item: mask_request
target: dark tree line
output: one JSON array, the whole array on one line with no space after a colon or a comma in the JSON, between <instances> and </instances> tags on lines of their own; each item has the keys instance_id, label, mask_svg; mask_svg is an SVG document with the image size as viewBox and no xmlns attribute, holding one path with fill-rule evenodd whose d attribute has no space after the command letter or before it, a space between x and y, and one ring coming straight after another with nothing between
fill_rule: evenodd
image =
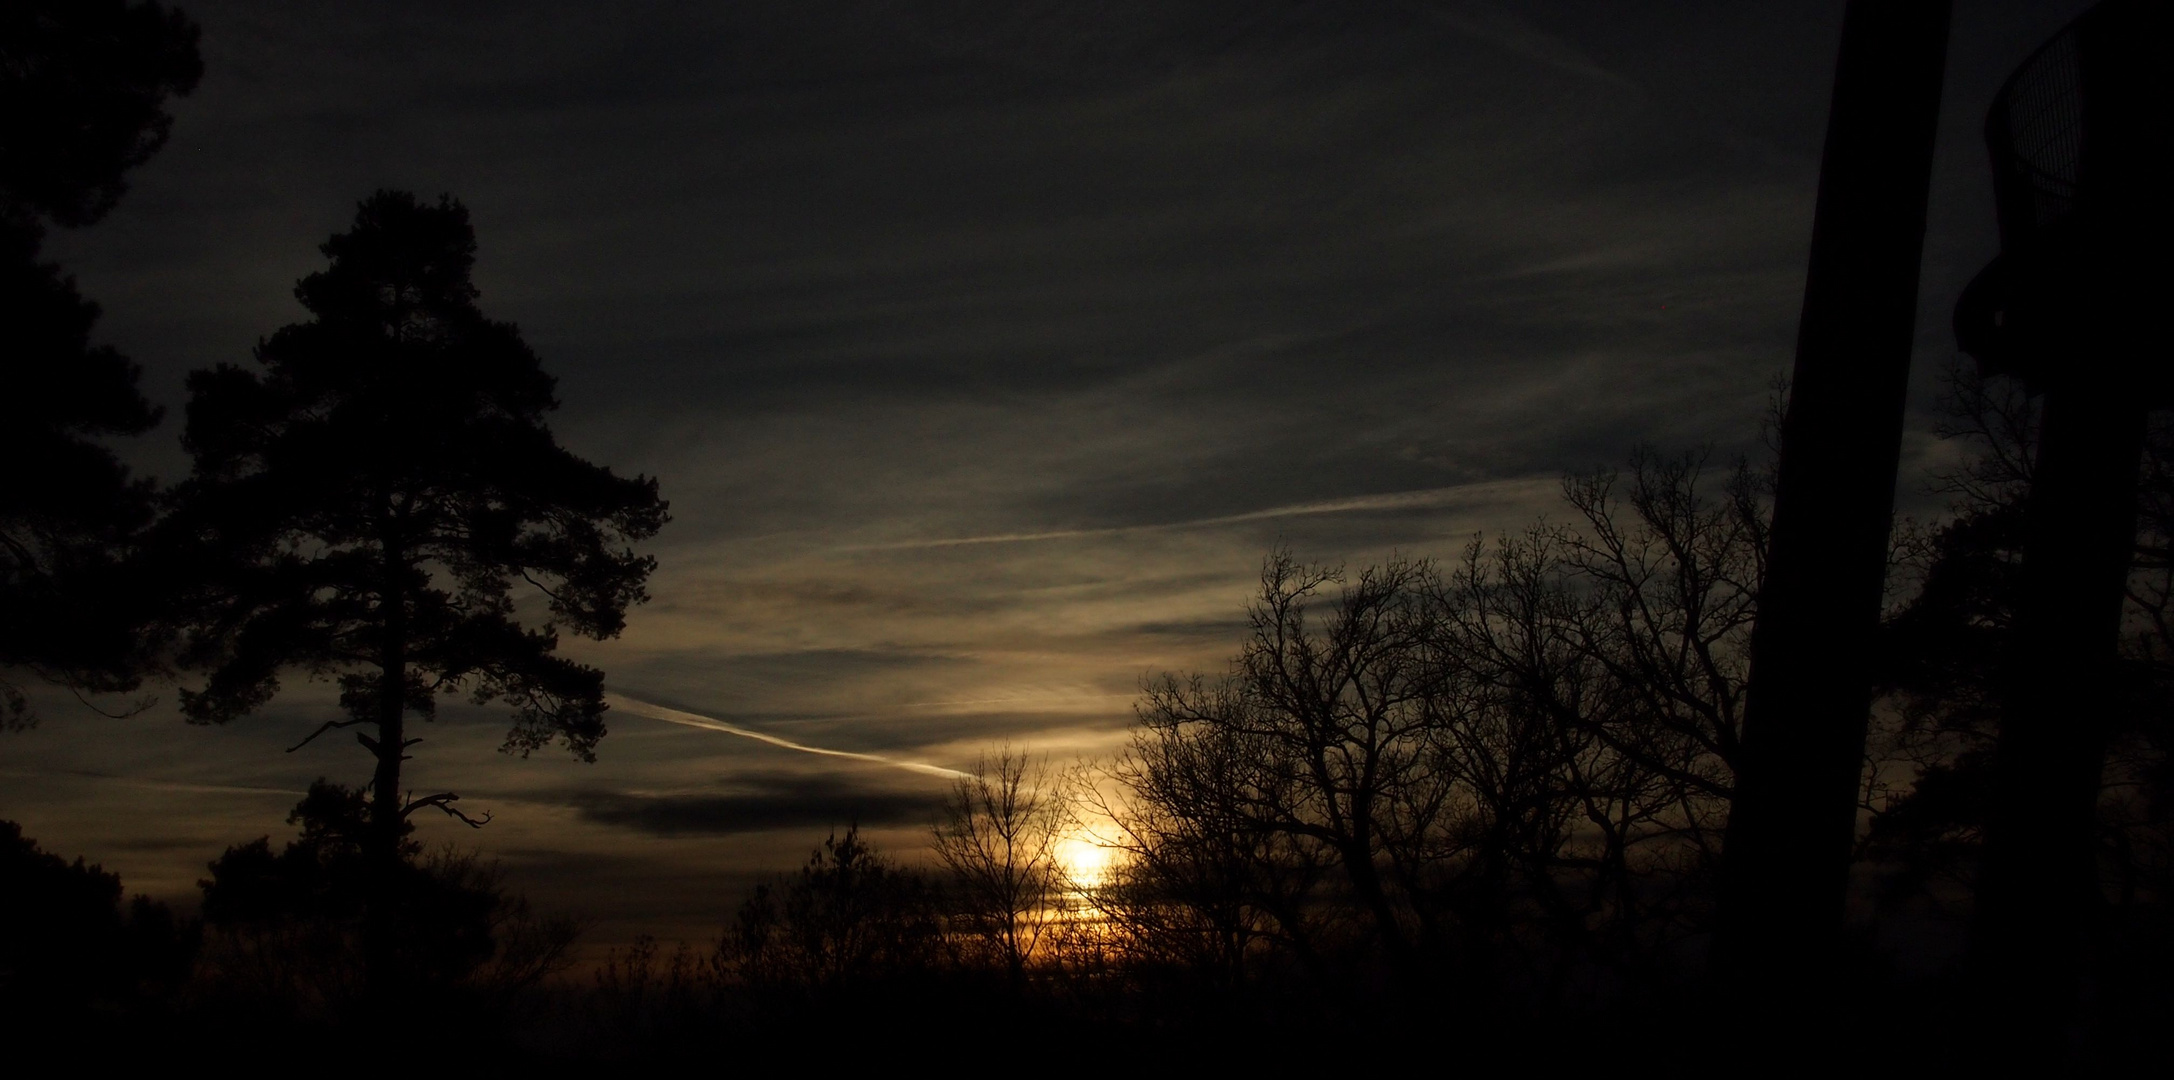
<instances>
[{"instance_id":1,"label":"dark tree line","mask_svg":"<svg viewBox=\"0 0 2174 1080\"><path fill-rule=\"evenodd\" d=\"M113 1064L157 1060L176 1053L253 1047L257 1053L307 1060L372 1028L398 1038L350 1049L348 1061L365 1064L391 1055L460 1060L506 1050L511 1031L536 1009L539 986L571 965L579 920L539 914L505 884L497 866L453 847L427 848L403 834L393 880L384 882L366 852L370 822L364 793L319 779L287 818L298 834L277 848L269 836L230 847L208 865L198 916L188 917L142 895L126 900L118 875L43 851L12 822L0 822L0 1028L18 1049L86 1040L120 1040L103 1051ZM388 982L387 960L405 1012L387 1033L372 998ZM378 923L391 928L389 941L372 936Z\"/></svg>"}]
</instances>

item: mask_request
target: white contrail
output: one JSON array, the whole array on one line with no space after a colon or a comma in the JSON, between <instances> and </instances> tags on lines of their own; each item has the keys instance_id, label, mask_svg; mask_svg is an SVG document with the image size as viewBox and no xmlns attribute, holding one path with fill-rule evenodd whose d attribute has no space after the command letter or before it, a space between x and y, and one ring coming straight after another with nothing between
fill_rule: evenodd
<instances>
[{"instance_id":1,"label":"white contrail","mask_svg":"<svg viewBox=\"0 0 2174 1080\"><path fill-rule=\"evenodd\" d=\"M779 747L805 753L865 761L949 779L967 778L968 774L952 769L919 762L905 761L880 755L811 746L706 716L642 701L619 694L606 694L606 701L611 707L639 715L685 726L721 732L755 740Z\"/></svg>"},{"instance_id":2,"label":"white contrail","mask_svg":"<svg viewBox=\"0 0 2174 1080\"><path fill-rule=\"evenodd\" d=\"M1532 492L1538 484L1533 477L1377 494L1286 505L1245 512L1171 522L1063 530L993 534L844 546L841 551L880 551L1037 542L1124 534L1180 531L1295 517L1422 509L1438 509L1505 499Z\"/></svg>"}]
</instances>

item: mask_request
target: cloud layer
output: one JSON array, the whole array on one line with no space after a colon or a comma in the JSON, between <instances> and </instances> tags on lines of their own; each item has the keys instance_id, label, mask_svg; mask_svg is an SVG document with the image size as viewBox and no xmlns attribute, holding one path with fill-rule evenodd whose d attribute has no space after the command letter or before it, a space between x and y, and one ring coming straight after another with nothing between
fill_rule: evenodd
<instances>
[{"instance_id":1,"label":"cloud layer","mask_svg":"<svg viewBox=\"0 0 2174 1080\"><path fill-rule=\"evenodd\" d=\"M1276 545L1326 562L1457 551L1471 537L1553 513L1560 474L1619 461L1638 443L1752 452L1774 376L1789 365L1840 4L1450 2L814 0L790 4L184 4L204 25L207 78L114 217L54 248L108 312L101 331L147 367L147 390L174 408L187 370L247 358L253 341L301 315L289 292L362 196L380 185L456 194L475 212L484 310L518 323L561 382L560 436L592 459L658 476L673 507L650 603L618 641L573 650L608 670L614 689L758 738L616 711L598 766L494 755L499 721L454 707L416 754L417 782L500 810L490 830L433 832L502 856L523 888L600 916L599 940L709 925L741 886L853 816L908 856L944 779L779 743L955 769L1005 741L1066 757L1120 746L1140 679L1160 670L1219 667L1235 646L1260 557ZM183 895L221 844L281 831L285 803L317 774L360 780L362 758L332 745L279 753L331 700L306 686L233 729L185 729L167 707L124 724L63 719L11 742L6 814L58 849L105 860L156 891ZM1948 356L1945 306L1994 243L1975 130L1992 85L2073 7L2017 1L1959 14L1927 258L1920 369ZM130 450L145 469L171 478L185 465L171 425ZM1920 415L1907 453L1914 468L1939 454Z\"/></svg>"}]
</instances>

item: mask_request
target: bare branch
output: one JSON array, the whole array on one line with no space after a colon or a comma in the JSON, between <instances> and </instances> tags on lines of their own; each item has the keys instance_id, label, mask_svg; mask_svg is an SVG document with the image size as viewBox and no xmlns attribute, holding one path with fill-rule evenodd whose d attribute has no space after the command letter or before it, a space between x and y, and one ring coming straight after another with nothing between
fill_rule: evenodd
<instances>
[{"instance_id":1,"label":"bare branch","mask_svg":"<svg viewBox=\"0 0 2174 1080\"><path fill-rule=\"evenodd\" d=\"M126 709L120 713L109 712L86 699L79 688L71 682L64 682L67 688L80 704L101 716L110 719L128 719L140 715L157 704L158 700L155 696L147 696L137 699Z\"/></svg>"},{"instance_id":2,"label":"bare branch","mask_svg":"<svg viewBox=\"0 0 2174 1080\"><path fill-rule=\"evenodd\" d=\"M349 727L368 722L366 719L351 718L346 720L334 721L327 721L309 735L293 746L286 748L286 752L291 753L297 751L326 732Z\"/></svg>"},{"instance_id":3,"label":"bare branch","mask_svg":"<svg viewBox=\"0 0 2174 1080\"><path fill-rule=\"evenodd\" d=\"M401 815L402 819L425 807L435 807L467 824L472 828L481 828L492 820L492 814L486 811L480 819L470 817L450 804L459 800L460 796L454 793L444 792L423 797L419 799L410 797L402 808Z\"/></svg>"}]
</instances>

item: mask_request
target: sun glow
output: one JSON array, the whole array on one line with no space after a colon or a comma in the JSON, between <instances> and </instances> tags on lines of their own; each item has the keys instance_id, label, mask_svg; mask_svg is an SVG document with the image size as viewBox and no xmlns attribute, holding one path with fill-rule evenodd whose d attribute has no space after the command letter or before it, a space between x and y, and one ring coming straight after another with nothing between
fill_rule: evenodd
<instances>
[{"instance_id":1,"label":"sun glow","mask_svg":"<svg viewBox=\"0 0 2174 1080\"><path fill-rule=\"evenodd\" d=\"M1115 848L1102 841L1092 831L1077 829L1057 840L1054 850L1056 859L1072 886L1079 890L1091 890L1104 884L1116 854Z\"/></svg>"}]
</instances>

